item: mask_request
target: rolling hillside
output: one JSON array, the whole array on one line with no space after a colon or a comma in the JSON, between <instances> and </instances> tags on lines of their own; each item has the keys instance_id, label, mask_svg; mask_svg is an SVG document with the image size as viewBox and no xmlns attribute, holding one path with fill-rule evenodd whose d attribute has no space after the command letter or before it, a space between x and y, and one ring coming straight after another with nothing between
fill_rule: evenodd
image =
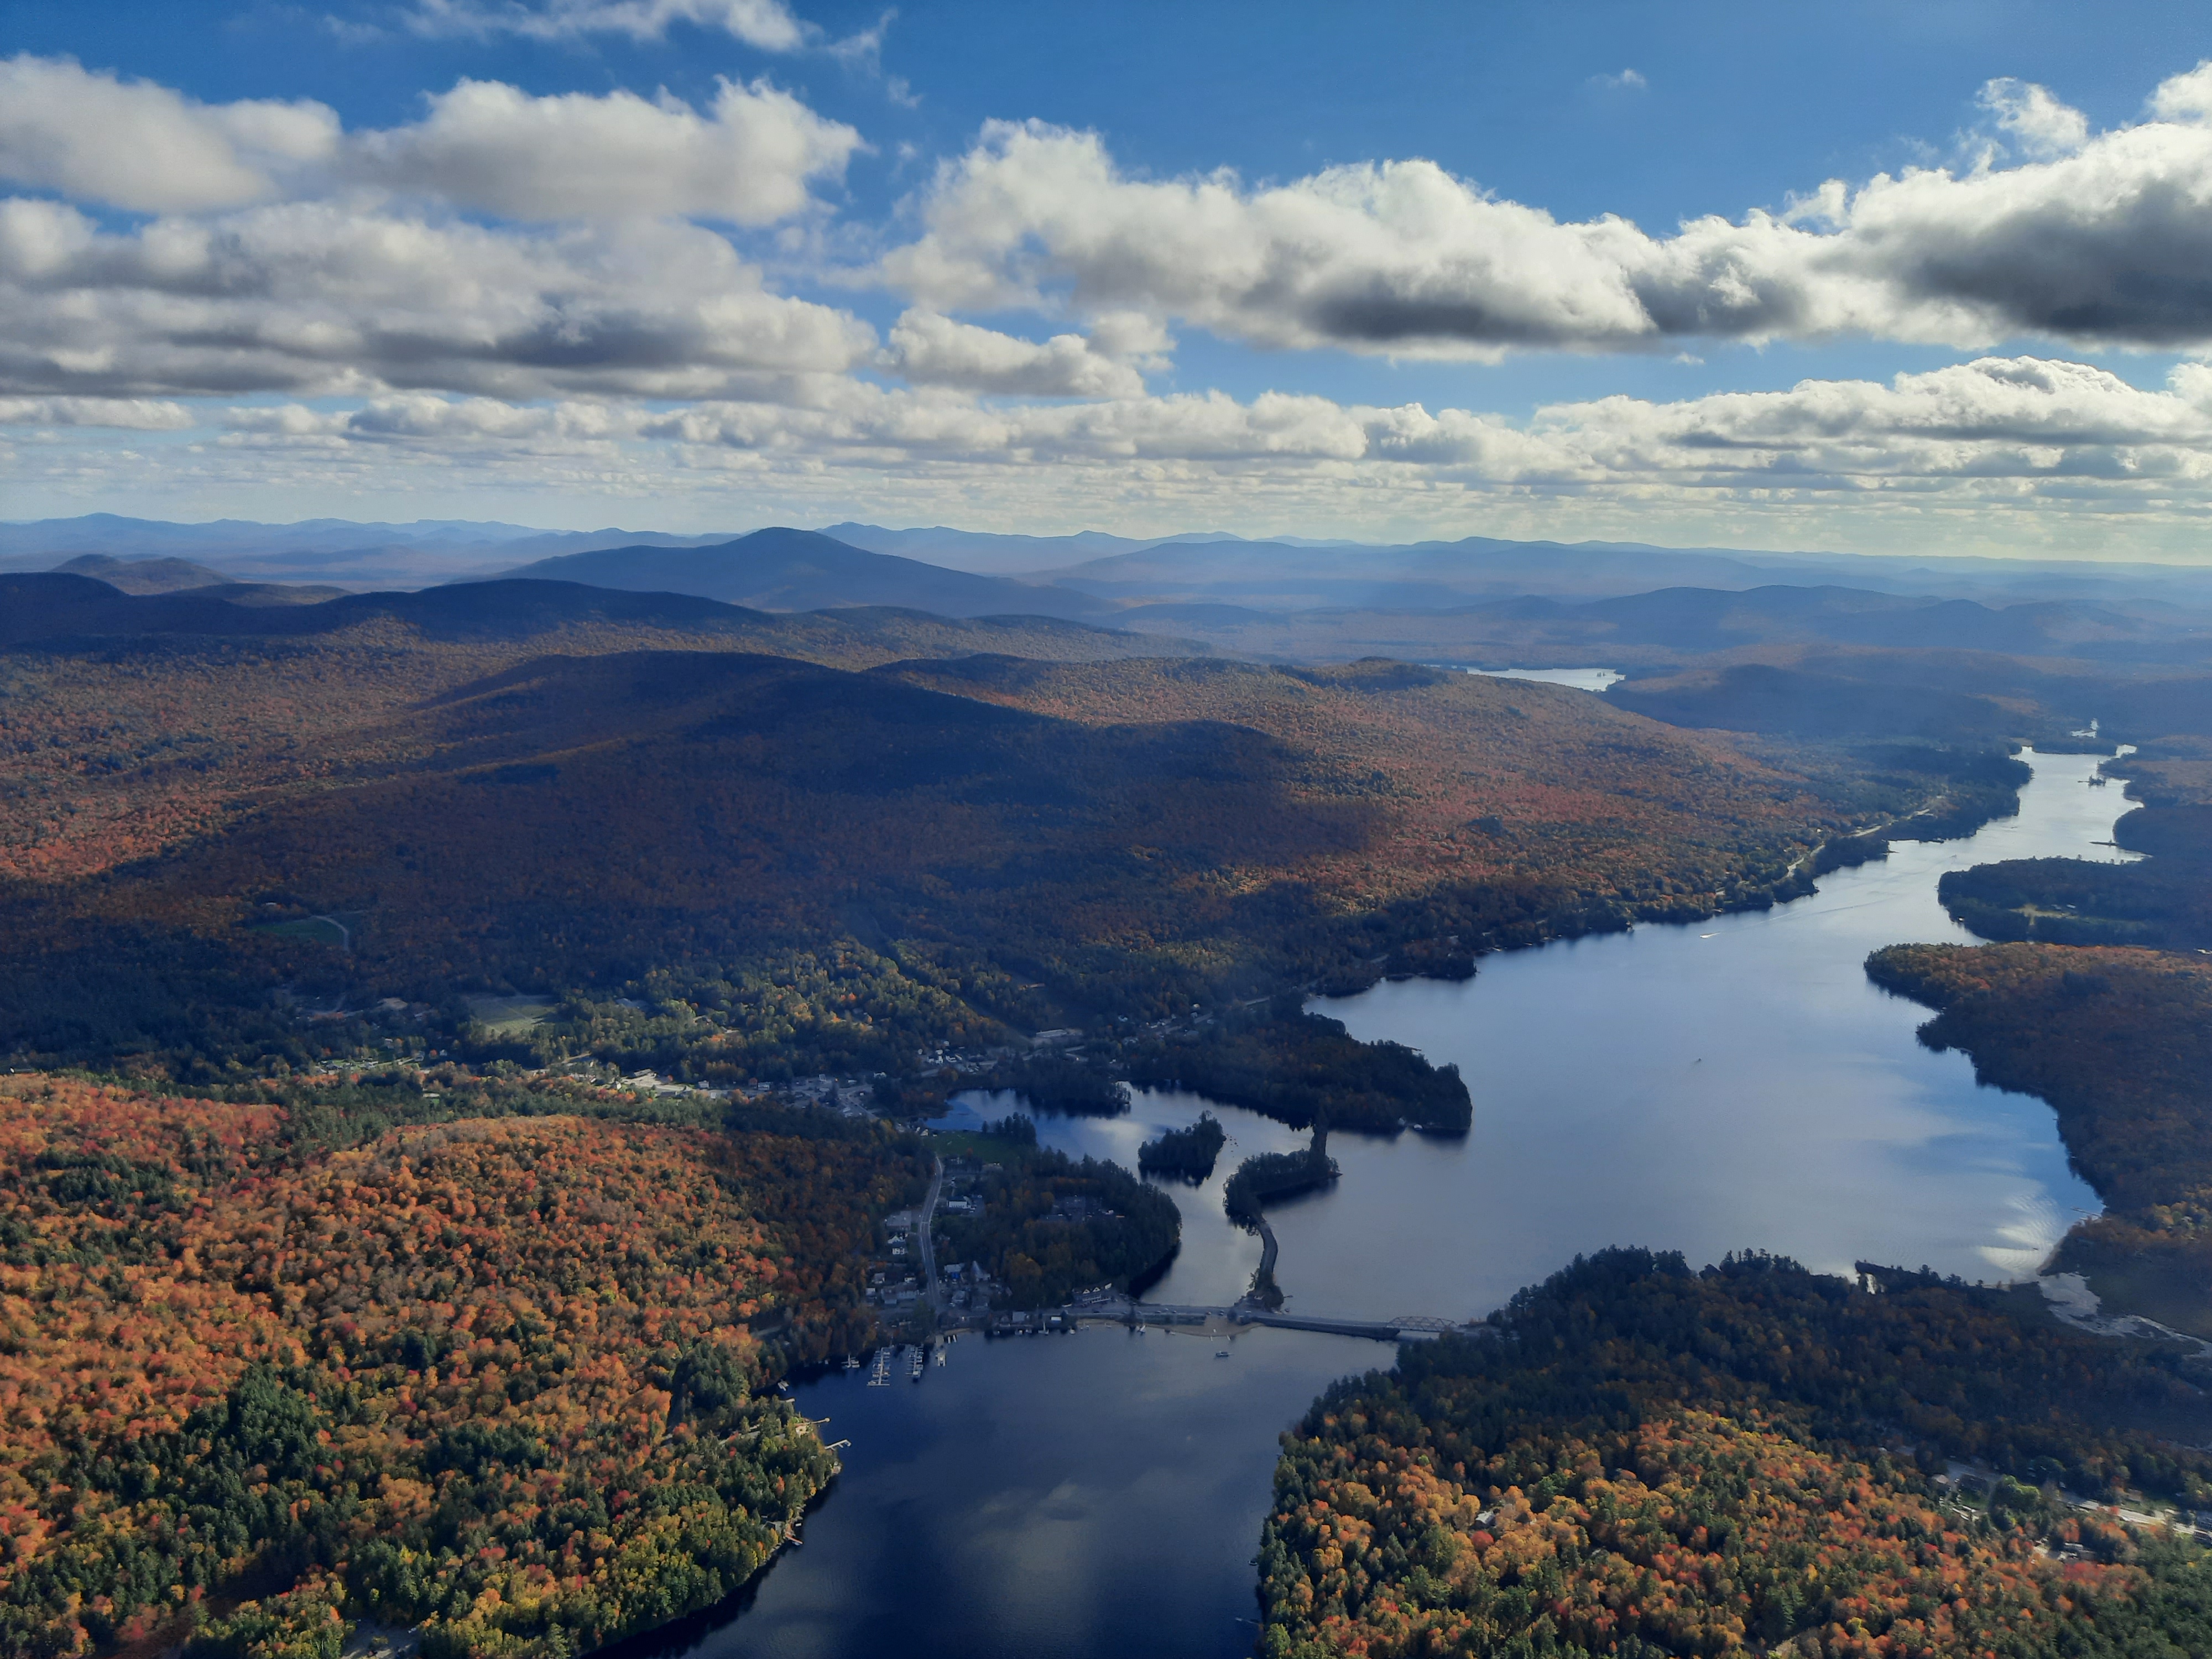
<instances>
[{"instance_id":1,"label":"rolling hillside","mask_svg":"<svg viewBox=\"0 0 2212 1659\"><path fill-rule=\"evenodd\" d=\"M211 831L287 791L318 787L334 765L332 747L422 702L536 656L647 649L759 652L852 669L930 655L999 652L1044 659L1156 653L1176 642L1042 617L961 620L881 608L779 617L686 596L623 593L552 582L483 583L289 606L244 606L204 592L131 598L86 577L46 574L1 576L0 684L0 880L83 875Z\"/></svg>"},{"instance_id":2,"label":"rolling hillside","mask_svg":"<svg viewBox=\"0 0 2212 1659\"><path fill-rule=\"evenodd\" d=\"M844 672L776 654L670 648L519 656L421 698L424 676L495 659L481 644L421 641L396 660L369 628L341 645L286 641L280 676L257 682L188 653L85 665L85 687L132 688L149 709L204 700L200 740L181 756L159 758L175 722L118 781L69 779L88 805L50 832L48 795L13 793L29 843L11 850L24 877L0 892L9 937L6 1050L172 1071L246 1053L295 1066L315 1059L313 1036L271 1000L281 987L316 1000L398 996L436 1006L481 989L645 1003L624 1042L724 1078L769 1064L885 1064L921 1042L1246 997L1293 985L1364 983L1387 971L1462 970L1479 947L1758 899L1807 845L1850 817L1801 777L1572 693L1388 664L1298 672L1186 659L1087 665L985 655ZM110 730L112 696L97 696L82 719ZM19 778L36 778L36 747L15 751Z\"/></svg>"}]
</instances>

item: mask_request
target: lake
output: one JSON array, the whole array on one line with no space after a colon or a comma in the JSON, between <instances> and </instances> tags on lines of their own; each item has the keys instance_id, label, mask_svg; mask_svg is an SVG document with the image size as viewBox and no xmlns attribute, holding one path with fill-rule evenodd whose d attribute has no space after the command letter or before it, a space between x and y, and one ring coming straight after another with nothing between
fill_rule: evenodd
<instances>
[{"instance_id":1,"label":"lake","mask_svg":"<svg viewBox=\"0 0 2212 1659\"><path fill-rule=\"evenodd\" d=\"M1317 1006L1364 1038L1401 1041L1462 1068L1474 1097L1474 1129L1462 1139L1331 1136L1344 1176L1335 1188L1270 1211L1289 1308L1314 1314L1475 1316L1581 1253L1618 1243L1682 1249L1695 1265L1753 1246L1839 1272L1863 1258L1996 1280L2029 1278L2064 1229L2097 1202L2070 1171L2042 1102L1977 1085L1963 1056L1929 1053L1913 1037L1929 1012L1873 988L1860 967L1869 951L1895 942L1972 942L1934 900L1942 872L1998 858L2058 855L2125 859L2104 843L2125 803L2118 789L2087 787L2099 757L2033 755L2021 813L1960 842L1896 844L1889 860L1822 877L1817 895L1770 910L1484 957L1472 981L1398 981ZM837 1374L796 1390L830 1438L850 1437L844 1475L744 1607L690 1645L700 1656L1235 1656L1249 1650L1255 1604L1250 1560L1267 1501L1277 1437L1332 1377L1391 1361L1381 1344L1261 1329L1233 1338L1092 1329L1066 1337L959 1341L921 1383L868 1389L864 1373ZM1205 1188L1171 1188L1186 1218L1182 1254L1149 1296L1164 1303L1225 1304L1247 1287L1260 1248L1221 1213L1219 1184L1242 1156L1304 1144L1302 1136L1238 1109L1212 1106L1236 1142ZM1122 1119L1042 1119L1041 1141L1133 1164L1141 1140L1207 1108L1194 1097L1140 1091ZM1012 1102L970 1097L963 1116L1000 1115Z\"/></svg>"},{"instance_id":2,"label":"lake","mask_svg":"<svg viewBox=\"0 0 2212 1659\"><path fill-rule=\"evenodd\" d=\"M1620 672L1605 668L1509 669L1470 669L1466 672L1487 677L1513 678L1558 685L1601 694L1625 677Z\"/></svg>"}]
</instances>

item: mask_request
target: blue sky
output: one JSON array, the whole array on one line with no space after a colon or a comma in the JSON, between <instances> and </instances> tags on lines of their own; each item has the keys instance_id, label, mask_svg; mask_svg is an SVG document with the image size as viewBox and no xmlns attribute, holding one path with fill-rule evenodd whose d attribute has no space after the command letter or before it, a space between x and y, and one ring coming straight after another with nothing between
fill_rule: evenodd
<instances>
[{"instance_id":1,"label":"blue sky","mask_svg":"<svg viewBox=\"0 0 2212 1659\"><path fill-rule=\"evenodd\" d=\"M2195 559L2212 474L2212 8L2169 5L1366 5L871 6L731 0L382 0L374 5L15 3L0 14L1 295L27 325L0 362L0 462L11 519L102 509L179 517L443 516L694 529L851 517L1006 529L1636 536L1674 543ZM1844 187L1825 214L1785 216L1832 179Z\"/></svg>"}]
</instances>

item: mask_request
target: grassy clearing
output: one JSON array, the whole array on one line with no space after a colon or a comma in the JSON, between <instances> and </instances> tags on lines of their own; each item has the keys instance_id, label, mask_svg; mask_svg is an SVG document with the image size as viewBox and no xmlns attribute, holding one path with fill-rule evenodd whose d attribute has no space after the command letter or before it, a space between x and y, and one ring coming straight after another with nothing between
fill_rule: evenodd
<instances>
[{"instance_id":1,"label":"grassy clearing","mask_svg":"<svg viewBox=\"0 0 2212 1659\"><path fill-rule=\"evenodd\" d=\"M1019 1162L1035 1149L1008 1139L988 1136L972 1131L934 1131L927 1143L932 1150L945 1158L965 1157L983 1162L1009 1164Z\"/></svg>"},{"instance_id":2,"label":"grassy clearing","mask_svg":"<svg viewBox=\"0 0 2212 1659\"><path fill-rule=\"evenodd\" d=\"M550 1000L526 995L501 996L475 995L465 998L472 1019L490 1036L501 1037L518 1036L540 1024L553 1012L556 1005Z\"/></svg>"}]
</instances>

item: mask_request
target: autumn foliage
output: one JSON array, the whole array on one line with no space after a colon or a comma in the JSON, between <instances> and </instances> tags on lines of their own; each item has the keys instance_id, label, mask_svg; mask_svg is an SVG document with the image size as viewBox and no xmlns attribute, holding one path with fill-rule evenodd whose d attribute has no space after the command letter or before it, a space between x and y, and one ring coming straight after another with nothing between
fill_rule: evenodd
<instances>
[{"instance_id":1,"label":"autumn foliage","mask_svg":"<svg viewBox=\"0 0 2212 1659\"><path fill-rule=\"evenodd\" d=\"M0 879L77 877L173 848L272 802L353 781L409 758L407 712L466 684L528 659L641 649L762 652L853 669L939 653L1005 651L1073 659L1156 648L1129 635L1036 617L963 621L903 611L865 610L783 617L672 596L625 595L555 583L472 585L415 594L364 595L341 606L234 610L236 633L212 635L172 629L127 639L96 639L76 625L36 644L15 641L0 663ZM0 611L14 623L32 606L0 579Z\"/></svg>"},{"instance_id":2,"label":"autumn foliage","mask_svg":"<svg viewBox=\"0 0 2212 1659\"><path fill-rule=\"evenodd\" d=\"M2138 1547L2117 1528L2041 1493L2090 1488L2145 1470L2196 1491L2212 1461L2098 1422L2191 1393L2142 1356L2011 1316L1998 1294L1900 1278L1878 1297L1762 1257L1692 1275L1676 1259L1611 1251L1516 1297L1484 1336L1405 1348L1395 1370L1338 1384L1286 1441L1261 1552L1266 1654L1282 1656L1512 1654L1673 1655L1788 1650L1826 1659L2185 1653L2212 1635L2212 1578L2191 1554ZM1925 1473L1948 1455L1983 1458L2019 1475L2023 1508L1972 1513L1947 1501Z\"/></svg>"},{"instance_id":3,"label":"autumn foliage","mask_svg":"<svg viewBox=\"0 0 2212 1659\"><path fill-rule=\"evenodd\" d=\"M585 654L409 641L387 622L422 678L407 688L371 650L375 629L321 643L169 648L119 665L33 657L0 718L27 722L12 757L0 740L0 794L40 822L0 891L0 1048L44 1067L84 1064L206 1085L234 1058L257 1072L316 1063L321 1044L270 1010L279 988L448 1005L459 992L530 991L562 1008L525 1042L541 1065L586 1051L719 1083L789 1071L893 1069L921 1047L1125 1013L1134 1018L1312 984L1351 990L1385 972L1466 972L1478 950L1766 899L1803 884L1793 866L1808 846L1854 818L1797 773L1750 759L1722 739L1657 726L1578 694L1388 663L1306 672L1179 659L1091 665L987 657L842 672L781 655L664 648ZM76 824L143 823L144 860L113 865Z\"/></svg>"},{"instance_id":4,"label":"autumn foliage","mask_svg":"<svg viewBox=\"0 0 2212 1659\"><path fill-rule=\"evenodd\" d=\"M1323 1653L1490 1652L1546 1625L1556 1651L1604 1655L1636 1643L1669 1655L1740 1652L1813 1626L1801 1649L1839 1656L1969 1653L2023 1637L2051 1649L2068 1613L2100 1595L2124 1598L2140 1575L2094 1560L2058 1571L2043 1568L2029 1540L1982 1540L1914 1481L1863 1459L1825 1454L1752 1413L1740 1419L1687 1407L1615 1435L1564 1436L1555 1443L1540 1510L1517 1485L1490 1500L1435 1474L1403 1449L1356 1445L1330 1458L1328 1492L1276 1517L1276 1537L1295 1540L1316 1571L1288 1595L1291 1609L1315 1613L1310 1650ZM1407 1531L1422 1539L1418 1565L1431 1594L1398 1595L1364 1565Z\"/></svg>"},{"instance_id":5,"label":"autumn foliage","mask_svg":"<svg viewBox=\"0 0 2212 1659\"><path fill-rule=\"evenodd\" d=\"M665 1620L731 1592L763 1564L836 1465L808 1425L761 1389L789 1355L819 1355L866 1339L860 1280L878 1212L909 1194L913 1168L877 1146L550 1116L397 1129L351 1151L303 1153L287 1139L280 1108L149 1097L62 1079L15 1077L0 1081L0 1651L61 1654L145 1633L195 1629L208 1652L331 1656L350 1618L419 1623L433 1654L571 1652Z\"/></svg>"}]
</instances>

